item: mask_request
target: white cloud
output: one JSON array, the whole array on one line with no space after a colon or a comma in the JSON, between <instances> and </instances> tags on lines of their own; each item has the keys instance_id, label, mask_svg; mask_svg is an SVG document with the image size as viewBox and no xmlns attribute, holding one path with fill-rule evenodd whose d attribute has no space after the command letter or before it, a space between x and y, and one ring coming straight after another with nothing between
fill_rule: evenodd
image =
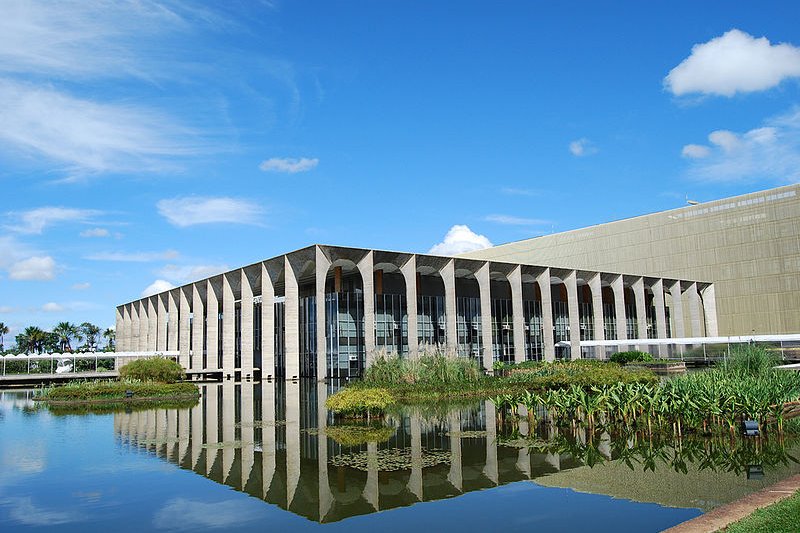
<instances>
[{"instance_id":1,"label":"white cloud","mask_svg":"<svg viewBox=\"0 0 800 533\"><path fill-rule=\"evenodd\" d=\"M697 180L709 182L756 181L791 182L800 180L800 109L795 109L789 113L766 121L763 126L741 133L724 130L717 130L708 135L709 145L686 145L697 147L692 149L694 153L705 153L703 158L694 157L689 170L689 176Z\"/></svg>"},{"instance_id":2,"label":"white cloud","mask_svg":"<svg viewBox=\"0 0 800 533\"><path fill-rule=\"evenodd\" d=\"M294 173L305 172L311 170L317 166L320 161L316 158L307 158L303 157L298 159L294 158L271 158L262 162L259 167L262 171L273 172Z\"/></svg>"},{"instance_id":3,"label":"white cloud","mask_svg":"<svg viewBox=\"0 0 800 533\"><path fill-rule=\"evenodd\" d=\"M710 151L709 147L701 145L693 144L689 144L684 146L681 152L683 157L693 159L697 159L704 158L710 155L711 151Z\"/></svg>"},{"instance_id":4,"label":"white cloud","mask_svg":"<svg viewBox=\"0 0 800 533\"><path fill-rule=\"evenodd\" d=\"M75 180L92 173L133 171L140 172L154 172L176 169L175 165L166 161L170 158L205 153L210 147L201 147L194 139L198 133L179 125L164 113L131 104L100 103L74 97L51 88L0 79L0 143L6 144L12 151L35 157L42 157L64 165L71 176L67 181Z\"/></svg>"},{"instance_id":5,"label":"white cloud","mask_svg":"<svg viewBox=\"0 0 800 533\"><path fill-rule=\"evenodd\" d=\"M45 312L62 312L66 309L63 305L53 302L48 302L42 306L41 310Z\"/></svg>"},{"instance_id":6,"label":"white cloud","mask_svg":"<svg viewBox=\"0 0 800 533\"><path fill-rule=\"evenodd\" d=\"M598 150L590 140L586 138L582 138L569 143L569 150L574 156L578 157L582 157L592 155L598 152Z\"/></svg>"},{"instance_id":7,"label":"white cloud","mask_svg":"<svg viewBox=\"0 0 800 533\"><path fill-rule=\"evenodd\" d=\"M173 282L181 284L210 277L223 272L231 270L227 265L180 265L168 264L158 271L158 275Z\"/></svg>"},{"instance_id":8,"label":"white cloud","mask_svg":"<svg viewBox=\"0 0 800 533\"><path fill-rule=\"evenodd\" d=\"M10 226L11 229L22 233L37 234L41 234L45 228L57 223L70 222L86 222L90 220L101 213L101 211L89 209L80 209L57 207L43 207L21 212L12 212L7 214L18 221L15 225Z\"/></svg>"},{"instance_id":9,"label":"white cloud","mask_svg":"<svg viewBox=\"0 0 800 533\"><path fill-rule=\"evenodd\" d=\"M144 289L141 294L142 297L147 297L153 295L176 288L173 284L165 280L158 279Z\"/></svg>"},{"instance_id":10,"label":"white cloud","mask_svg":"<svg viewBox=\"0 0 800 533\"><path fill-rule=\"evenodd\" d=\"M185 531L240 528L245 524L255 521L259 518L259 514L254 506L246 500L227 500L212 502L185 499L179 497L166 502L163 508L156 513L153 520L153 526L158 529L163 529Z\"/></svg>"},{"instance_id":11,"label":"white cloud","mask_svg":"<svg viewBox=\"0 0 800 533\"><path fill-rule=\"evenodd\" d=\"M71 286L72 290L78 290L80 291L89 289L92 285L88 282L83 282L81 283L76 283Z\"/></svg>"},{"instance_id":12,"label":"white cloud","mask_svg":"<svg viewBox=\"0 0 800 533\"><path fill-rule=\"evenodd\" d=\"M505 187L501 189L501 193L509 195L522 196L538 196L539 194L536 190L517 188L509 187Z\"/></svg>"},{"instance_id":13,"label":"white cloud","mask_svg":"<svg viewBox=\"0 0 800 533\"><path fill-rule=\"evenodd\" d=\"M175 259L181 254L174 250L168 250L161 252L102 252L89 255L84 259L100 261L125 262L150 262Z\"/></svg>"},{"instance_id":14,"label":"white cloud","mask_svg":"<svg viewBox=\"0 0 800 533\"><path fill-rule=\"evenodd\" d=\"M546 225L552 223L547 220L527 218L498 214L492 214L483 218L487 221L505 225Z\"/></svg>"},{"instance_id":15,"label":"white cloud","mask_svg":"<svg viewBox=\"0 0 800 533\"><path fill-rule=\"evenodd\" d=\"M218 223L260 224L263 208L256 203L246 200L227 197L199 197L191 196L160 200L157 204L158 212L172 224L179 227L185 227L199 224Z\"/></svg>"},{"instance_id":16,"label":"white cloud","mask_svg":"<svg viewBox=\"0 0 800 533\"><path fill-rule=\"evenodd\" d=\"M80 232L80 237L91 238L97 238L106 237L110 236L110 232L104 228L93 228Z\"/></svg>"},{"instance_id":17,"label":"white cloud","mask_svg":"<svg viewBox=\"0 0 800 533\"><path fill-rule=\"evenodd\" d=\"M34 256L10 264L7 269L9 274L10 279L17 280L40 281L46 281L51 280L55 277L56 271L56 264L53 258L49 256Z\"/></svg>"},{"instance_id":18,"label":"white cloud","mask_svg":"<svg viewBox=\"0 0 800 533\"><path fill-rule=\"evenodd\" d=\"M765 90L776 86L786 78L800 77L800 48L785 43L774 45L765 37L757 38L737 29L732 29L724 34L705 43L694 45L691 55L670 71L664 81L666 88L678 96L694 93L728 96L733 96L738 92L745 93Z\"/></svg>"},{"instance_id":19,"label":"white cloud","mask_svg":"<svg viewBox=\"0 0 800 533\"><path fill-rule=\"evenodd\" d=\"M485 236L477 234L471 231L469 227L465 225L453 225L445 236L443 241L433 246L428 253L435 255L443 255L448 256L491 247L494 245Z\"/></svg>"},{"instance_id":20,"label":"white cloud","mask_svg":"<svg viewBox=\"0 0 800 533\"><path fill-rule=\"evenodd\" d=\"M84 520L86 518L73 509L63 509L48 508L34 503L31 497L9 497L4 499L0 500L0 504L8 508L8 518L12 522L28 526L42 527L40 526L50 527Z\"/></svg>"}]
</instances>

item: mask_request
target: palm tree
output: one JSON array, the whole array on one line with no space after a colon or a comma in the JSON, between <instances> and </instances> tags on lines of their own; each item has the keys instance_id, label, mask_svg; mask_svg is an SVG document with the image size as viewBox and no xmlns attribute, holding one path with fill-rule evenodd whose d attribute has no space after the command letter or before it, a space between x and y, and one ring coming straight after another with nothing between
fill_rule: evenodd
<instances>
[{"instance_id":1,"label":"palm tree","mask_svg":"<svg viewBox=\"0 0 800 533\"><path fill-rule=\"evenodd\" d=\"M99 327L88 322L84 322L80 327L80 329L86 340L86 345L89 350L96 348L97 344L97 338L101 331Z\"/></svg>"},{"instance_id":2,"label":"palm tree","mask_svg":"<svg viewBox=\"0 0 800 533\"><path fill-rule=\"evenodd\" d=\"M4 323L0 322L0 352L4 352L4 335L9 333L9 328Z\"/></svg>"},{"instance_id":3,"label":"palm tree","mask_svg":"<svg viewBox=\"0 0 800 533\"><path fill-rule=\"evenodd\" d=\"M35 326L29 326L20 334L16 336L17 349L28 353L33 352L37 352L41 353L47 336L47 333Z\"/></svg>"},{"instance_id":4,"label":"palm tree","mask_svg":"<svg viewBox=\"0 0 800 533\"><path fill-rule=\"evenodd\" d=\"M53 333L59 337L60 341L60 349L65 352L72 352L71 343L71 339L79 340L82 338L81 329L77 326L68 322L59 322L53 329Z\"/></svg>"},{"instance_id":5,"label":"palm tree","mask_svg":"<svg viewBox=\"0 0 800 533\"><path fill-rule=\"evenodd\" d=\"M106 349L109 351L113 351L115 347L115 330L110 328L103 330L103 336L106 340Z\"/></svg>"}]
</instances>

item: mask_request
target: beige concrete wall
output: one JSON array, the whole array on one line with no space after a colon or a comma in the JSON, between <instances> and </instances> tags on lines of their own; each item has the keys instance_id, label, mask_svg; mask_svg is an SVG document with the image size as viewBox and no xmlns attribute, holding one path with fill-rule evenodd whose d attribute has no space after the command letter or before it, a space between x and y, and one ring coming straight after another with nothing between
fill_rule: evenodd
<instances>
[{"instance_id":1,"label":"beige concrete wall","mask_svg":"<svg viewBox=\"0 0 800 533\"><path fill-rule=\"evenodd\" d=\"M714 282L719 334L726 335L800 332L800 184L745 195L507 244L466 254L464 257L612 272L634 272L647 276L698 280Z\"/></svg>"}]
</instances>

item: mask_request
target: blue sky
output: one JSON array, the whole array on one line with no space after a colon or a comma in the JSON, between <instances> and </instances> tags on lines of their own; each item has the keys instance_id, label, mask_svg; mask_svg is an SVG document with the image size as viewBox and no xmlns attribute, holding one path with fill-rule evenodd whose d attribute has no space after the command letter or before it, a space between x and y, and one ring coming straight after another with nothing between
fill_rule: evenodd
<instances>
[{"instance_id":1,"label":"blue sky","mask_svg":"<svg viewBox=\"0 0 800 533\"><path fill-rule=\"evenodd\" d=\"M16 331L31 323L47 328L60 320L113 325L115 305L138 298L147 287L177 285L317 242L410 251L455 252L680 206L687 199L708 200L800 181L800 5L793 1L752 3L708 2L302 2L120 2L0 0L0 267L0 320Z\"/></svg>"}]
</instances>

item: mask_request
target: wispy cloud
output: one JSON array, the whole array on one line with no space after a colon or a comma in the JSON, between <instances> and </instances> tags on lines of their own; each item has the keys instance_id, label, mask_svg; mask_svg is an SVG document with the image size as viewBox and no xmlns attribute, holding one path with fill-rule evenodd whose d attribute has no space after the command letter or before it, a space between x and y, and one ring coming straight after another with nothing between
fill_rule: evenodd
<instances>
[{"instance_id":1,"label":"wispy cloud","mask_svg":"<svg viewBox=\"0 0 800 533\"><path fill-rule=\"evenodd\" d=\"M14 221L8 228L21 233L37 234L41 234L46 227L61 223L83 223L88 222L103 212L91 209L81 209L58 207L42 207L37 209L21 212L11 212L6 215Z\"/></svg>"},{"instance_id":2,"label":"wispy cloud","mask_svg":"<svg viewBox=\"0 0 800 533\"><path fill-rule=\"evenodd\" d=\"M508 215L495 214L484 217L485 221L506 225L530 226L541 225L548 225L552 223L552 221L540 219L526 218Z\"/></svg>"},{"instance_id":3,"label":"wispy cloud","mask_svg":"<svg viewBox=\"0 0 800 533\"><path fill-rule=\"evenodd\" d=\"M86 238L99 238L106 237L110 236L110 232L104 228L93 228L80 232L80 236Z\"/></svg>"},{"instance_id":4,"label":"wispy cloud","mask_svg":"<svg viewBox=\"0 0 800 533\"><path fill-rule=\"evenodd\" d=\"M491 247L494 246L487 237L474 233L467 225L454 225L449 230L445 236L443 241L431 247L428 253L436 255L443 255L448 256Z\"/></svg>"},{"instance_id":5,"label":"wispy cloud","mask_svg":"<svg viewBox=\"0 0 800 533\"><path fill-rule=\"evenodd\" d=\"M258 225L262 223L263 208L252 201L227 197L201 197L191 196L160 200L157 204L158 212L172 224L179 227L186 227L200 224L221 223L232 223Z\"/></svg>"},{"instance_id":6,"label":"wispy cloud","mask_svg":"<svg viewBox=\"0 0 800 533\"><path fill-rule=\"evenodd\" d=\"M49 256L33 256L26 259L12 263L8 267L9 278L13 280L36 281L49 281L55 278L57 267L55 260Z\"/></svg>"},{"instance_id":7,"label":"wispy cloud","mask_svg":"<svg viewBox=\"0 0 800 533\"><path fill-rule=\"evenodd\" d=\"M308 158L304 157L299 159L291 158L271 158L262 162L258 167L263 171L270 172L293 173L305 172L317 167L320 159L314 158Z\"/></svg>"},{"instance_id":8,"label":"wispy cloud","mask_svg":"<svg viewBox=\"0 0 800 533\"><path fill-rule=\"evenodd\" d=\"M501 188L501 193L503 194L517 196L538 196L540 193L536 190L520 188L506 187Z\"/></svg>"},{"instance_id":9,"label":"wispy cloud","mask_svg":"<svg viewBox=\"0 0 800 533\"><path fill-rule=\"evenodd\" d=\"M721 36L704 43L694 45L691 54L677 66L671 70L664 80L665 87L676 96L696 93L731 97L737 93L745 93L765 90L776 86L785 79L800 77L800 48L787 43L772 45L766 37L756 38L738 29L732 29Z\"/></svg>"},{"instance_id":10,"label":"wispy cloud","mask_svg":"<svg viewBox=\"0 0 800 533\"><path fill-rule=\"evenodd\" d=\"M158 270L158 275L166 279L176 283L185 283L210 277L231 269L226 265L181 265L169 264Z\"/></svg>"},{"instance_id":11,"label":"wispy cloud","mask_svg":"<svg viewBox=\"0 0 800 533\"><path fill-rule=\"evenodd\" d=\"M796 108L790 112L768 120L760 127L741 133L724 130L713 131L708 136L709 145L688 145L684 147L683 154L690 159L689 176L697 180L707 182L759 181L784 182L800 181L800 108Z\"/></svg>"},{"instance_id":12,"label":"wispy cloud","mask_svg":"<svg viewBox=\"0 0 800 533\"><path fill-rule=\"evenodd\" d=\"M579 157L583 157L595 154L599 151L598 150L592 141L586 138L582 138L571 142L569 145L569 150L574 156Z\"/></svg>"},{"instance_id":13,"label":"wispy cloud","mask_svg":"<svg viewBox=\"0 0 800 533\"><path fill-rule=\"evenodd\" d=\"M81 291L89 289L91 287L91 283L89 282L82 282L80 283L76 283L71 286L72 289L75 290Z\"/></svg>"},{"instance_id":14,"label":"wispy cloud","mask_svg":"<svg viewBox=\"0 0 800 533\"><path fill-rule=\"evenodd\" d=\"M101 252L85 256L85 259L97 261L126 262L150 262L175 259L181 254L174 250L165 250L167 251L155 252Z\"/></svg>"}]
</instances>

